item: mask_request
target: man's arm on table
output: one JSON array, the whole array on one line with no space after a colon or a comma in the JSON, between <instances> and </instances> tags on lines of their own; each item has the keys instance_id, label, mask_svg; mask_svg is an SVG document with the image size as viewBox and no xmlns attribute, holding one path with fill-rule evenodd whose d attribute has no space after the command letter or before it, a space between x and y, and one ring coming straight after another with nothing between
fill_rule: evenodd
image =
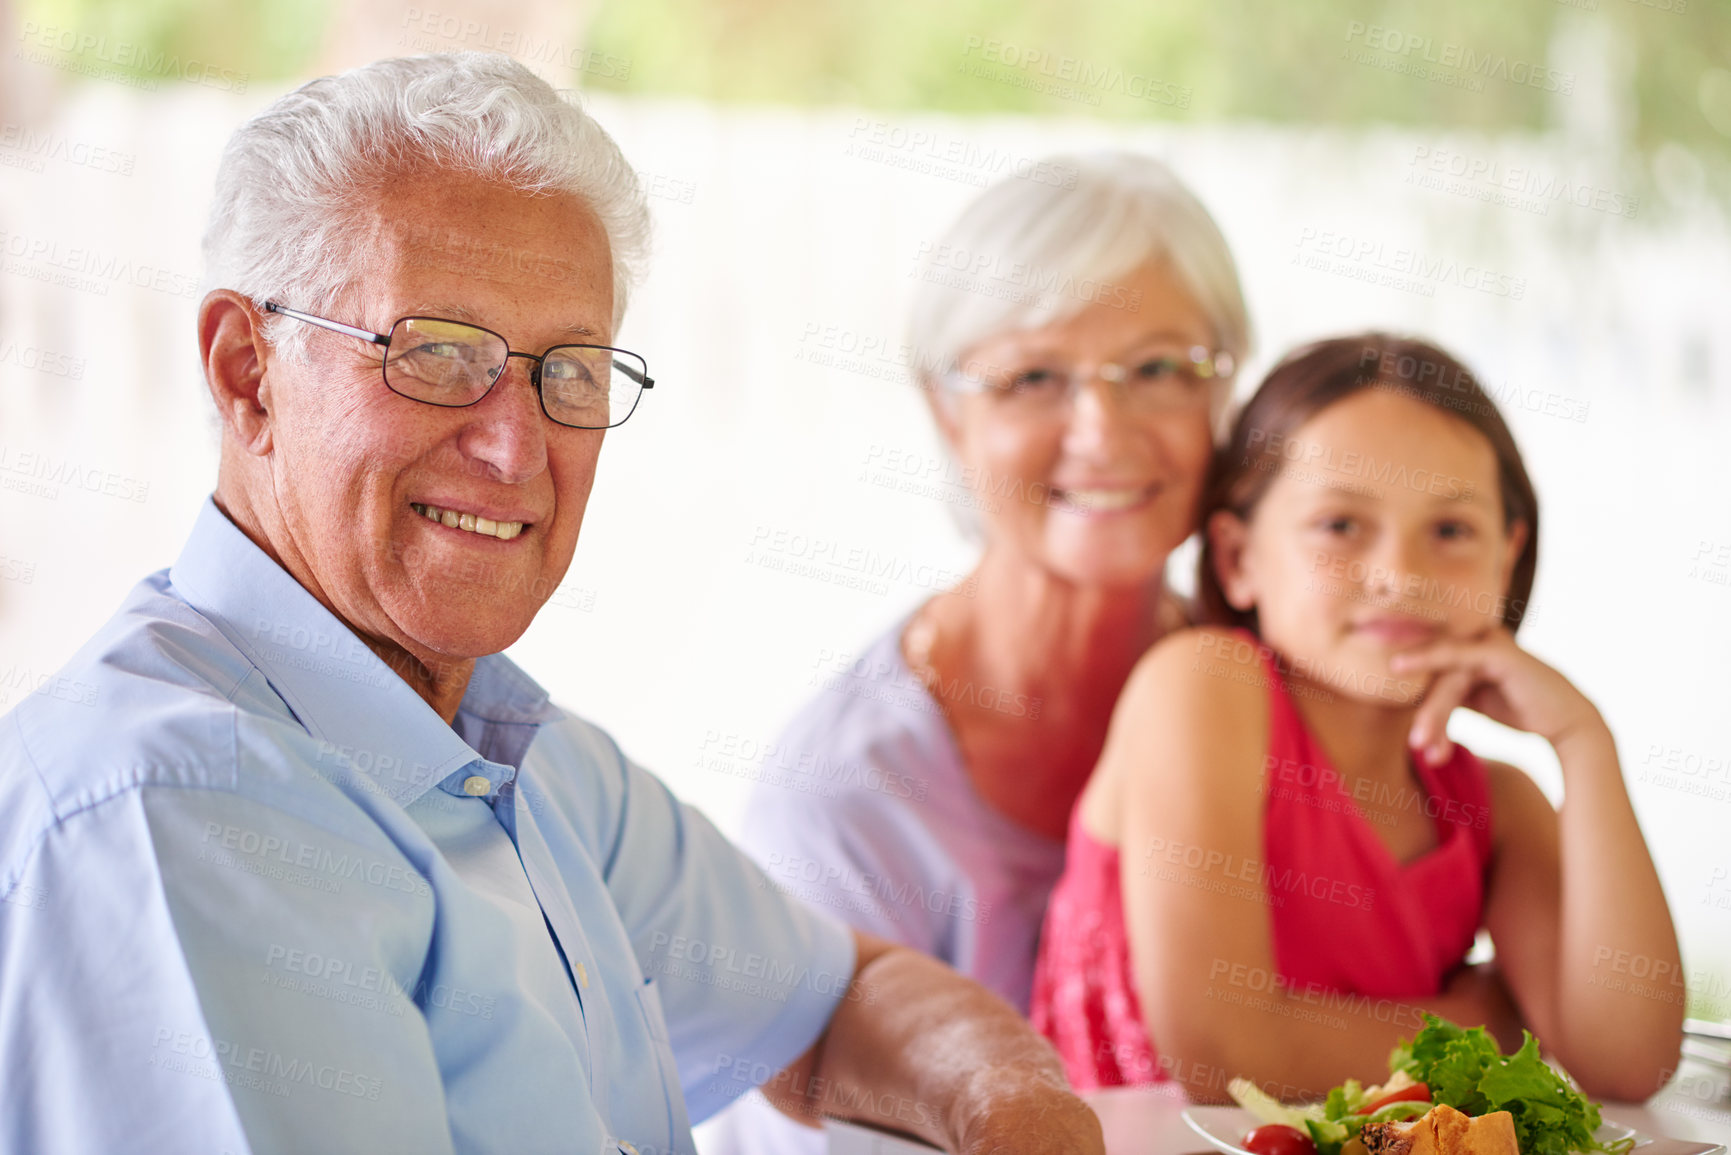
<instances>
[{"instance_id":1,"label":"man's arm on table","mask_svg":"<svg viewBox=\"0 0 1731 1155\"><path fill-rule=\"evenodd\" d=\"M791 1117L811 1124L826 1114L911 1133L953 1152L1103 1153L1100 1125L1090 1108L1070 1091L1057 1055L1005 1001L983 987L920 953L855 931L857 962L852 991L840 1004L825 1034L802 1056L762 1088L769 1100Z\"/></svg>"},{"instance_id":2,"label":"man's arm on table","mask_svg":"<svg viewBox=\"0 0 1731 1155\"><path fill-rule=\"evenodd\" d=\"M1084 1155L1103 1152L1098 1121L1089 1108L1069 1091L1056 1052L1001 998L928 956L854 931L786 894L696 810L677 801L661 782L623 757L602 733L584 727L569 731L609 773L564 780L601 792L591 799L571 798L567 812L590 824L613 896L648 974L658 984L692 1116L698 1122L775 1071L763 1090L772 1102L807 1123L826 1113L914 1134L950 1150L977 1155L998 1151Z\"/></svg>"}]
</instances>

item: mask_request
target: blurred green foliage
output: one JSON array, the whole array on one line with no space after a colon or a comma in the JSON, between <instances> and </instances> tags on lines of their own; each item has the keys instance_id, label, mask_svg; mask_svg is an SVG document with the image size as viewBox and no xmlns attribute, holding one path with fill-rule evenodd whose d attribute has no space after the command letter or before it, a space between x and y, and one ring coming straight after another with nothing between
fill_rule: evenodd
<instances>
[{"instance_id":1,"label":"blurred green foliage","mask_svg":"<svg viewBox=\"0 0 1731 1155\"><path fill-rule=\"evenodd\" d=\"M1646 147L1668 140L1722 152L1731 144L1731 108L1714 123L1703 110L1703 79L1712 70L1731 71L1731 0L1150 0L1007 4L992 0L603 0L589 32L591 47L632 61L628 81L596 80L603 87L731 101L859 104L881 108L1201 120L1241 118L1275 122L1436 124L1465 129L1542 129L1556 124L1570 101L1597 102L1589 74L1565 45L1595 38L1610 52L1583 59L1596 73L1596 58L1611 62L1613 103L1625 103L1627 123L1610 126L1626 143ZM1486 79L1480 92L1429 81L1345 58L1349 48L1383 61L1422 61L1425 48L1409 56L1367 47L1368 31L1348 35L1359 24L1426 38L1434 61L1447 46L1576 73L1576 91L1567 97L1499 79ZM1188 91L1188 101L1150 100L1126 91L1134 77ZM1065 70L1093 74L1095 84L1065 83Z\"/></svg>"},{"instance_id":2,"label":"blurred green foliage","mask_svg":"<svg viewBox=\"0 0 1731 1155\"><path fill-rule=\"evenodd\" d=\"M1387 123L1487 130L1542 130L1569 119L1618 138L1605 142L1649 149L1670 141L1721 157L1731 152L1731 0L1024 0L620 0L595 0L586 37L575 27L545 30L630 64L569 78L585 86L731 102L862 105L882 109L1182 120L1236 119L1350 125ZM19 19L95 33L235 69L261 80L291 80L313 66L339 5L362 4L391 16L397 0L17 0ZM1438 59L1451 44L1455 50L1573 73L1576 90L1568 96L1494 77L1472 88L1416 78L1389 67ZM1412 55L1368 43L1370 25L1421 40ZM1610 101L1600 100L1600 61L1611 64ZM448 0L446 11L463 11L464 0ZM1620 112L1593 120L1602 105Z\"/></svg>"},{"instance_id":3,"label":"blurred green foliage","mask_svg":"<svg viewBox=\"0 0 1731 1155\"><path fill-rule=\"evenodd\" d=\"M292 79L304 74L320 49L336 0L15 0L21 28L62 30L75 36L102 37L102 46L72 53L90 57L87 63L143 76L163 76L161 70L139 62L168 56L245 76L251 82Z\"/></svg>"}]
</instances>

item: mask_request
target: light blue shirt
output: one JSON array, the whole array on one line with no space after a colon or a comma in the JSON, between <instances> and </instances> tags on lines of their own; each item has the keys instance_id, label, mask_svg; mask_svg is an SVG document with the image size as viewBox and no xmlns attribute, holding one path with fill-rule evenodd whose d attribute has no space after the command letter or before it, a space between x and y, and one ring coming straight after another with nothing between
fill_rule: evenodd
<instances>
[{"instance_id":1,"label":"light blue shirt","mask_svg":"<svg viewBox=\"0 0 1731 1155\"><path fill-rule=\"evenodd\" d=\"M690 1126L801 1055L824 1029L855 965L849 931L782 894L703 817L625 757L605 733L549 704L546 693L501 654L479 660L453 726L444 721L349 630L208 501L176 565L147 578L61 672L0 720L0 1148L7 1152L359 1152L690 1153Z\"/></svg>"}]
</instances>

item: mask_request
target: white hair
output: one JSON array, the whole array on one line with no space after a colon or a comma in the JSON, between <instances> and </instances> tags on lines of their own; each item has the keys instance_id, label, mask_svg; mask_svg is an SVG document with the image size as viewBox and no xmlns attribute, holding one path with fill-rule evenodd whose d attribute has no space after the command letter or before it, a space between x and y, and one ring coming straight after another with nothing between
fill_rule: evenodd
<instances>
[{"instance_id":1,"label":"white hair","mask_svg":"<svg viewBox=\"0 0 1731 1155\"><path fill-rule=\"evenodd\" d=\"M596 214L608 238L613 269L613 323L616 329L648 249L649 217L639 180L614 141L581 107L574 94L561 94L522 64L501 54L462 52L386 60L313 81L281 98L233 133L222 156L205 238L206 288L228 288L244 294L261 306L270 299L310 313L329 308L354 276L351 257L366 205L388 180L418 171L470 174L528 194L575 194ZM305 327L270 315L264 334L286 356L297 359L304 353Z\"/></svg>"},{"instance_id":2,"label":"white hair","mask_svg":"<svg viewBox=\"0 0 1731 1155\"><path fill-rule=\"evenodd\" d=\"M972 201L941 239L923 253L908 336L928 388L979 342L1006 331L1036 328L1067 319L1095 302L1137 307L1116 280L1162 257L1211 323L1216 346L1242 365L1252 338L1237 271L1224 237L1202 204L1165 164L1151 157L1123 151L1055 157L1030 171L1047 177L1035 181L1024 174L1004 178Z\"/></svg>"},{"instance_id":3,"label":"white hair","mask_svg":"<svg viewBox=\"0 0 1731 1155\"><path fill-rule=\"evenodd\" d=\"M908 334L919 381L935 403L949 405L952 394L935 386L975 345L997 334L1062 322L1095 302L1133 309L1138 304L1117 281L1152 261L1163 260L1209 321L1217 350L1227 352L1242 367L1253 339L1236 267L1222 233L1199 200L1162 161L1120 150L1052 157L1022 174L1006 177L973 200L942 237L923 252ZM975 510L951 505L950 515L966 538L982 543L985 529ZM1217 427L1225 417L1231 379L1220 378L1210 392L1210 414ZM951 456L953 449L940 437L941 452Z\"/></svg>"}]
</instances>

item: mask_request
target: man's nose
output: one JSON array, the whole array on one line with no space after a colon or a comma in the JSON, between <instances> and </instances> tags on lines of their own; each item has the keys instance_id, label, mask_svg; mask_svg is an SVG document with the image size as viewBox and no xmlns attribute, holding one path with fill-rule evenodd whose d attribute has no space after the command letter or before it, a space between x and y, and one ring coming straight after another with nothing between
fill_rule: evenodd
<instances>
[{"instance_id":1,"label":"man's nose","mask_svg":"<svg viewBox=\"0 0 1731 1155\"><path fill-rule=\"evenodd\" d=\"M547 421L531 376L535 361L512 355L490 392L470 409L470 420L458 443L466 457L485 464L493 479L513 485L530 479L547 467L546 428Z\"/></svg>"}]
</instances>

